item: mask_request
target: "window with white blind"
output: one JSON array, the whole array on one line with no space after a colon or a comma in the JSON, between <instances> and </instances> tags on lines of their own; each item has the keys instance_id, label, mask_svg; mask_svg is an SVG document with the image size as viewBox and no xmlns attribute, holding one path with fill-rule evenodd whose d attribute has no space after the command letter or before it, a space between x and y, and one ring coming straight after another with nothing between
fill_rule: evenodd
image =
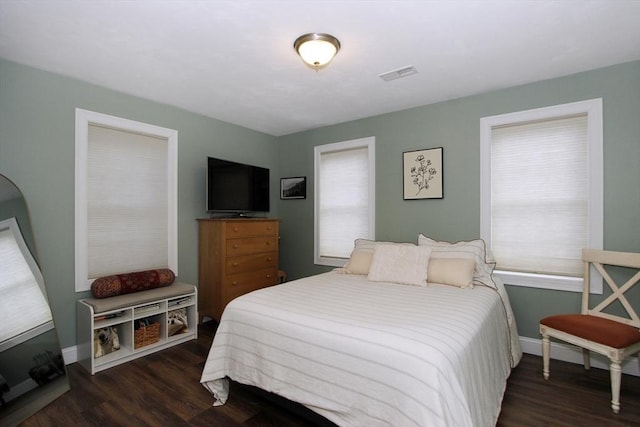
<instances>
[{"instance_id":1,"label":"window with white blind","mask_svg":"<svg viewBox=\"0 0 640 427\"><path fill-rule=\"evenodd\" d=\"M161 268L169 268L177 274L177 131L93 112L76 109L76 223L76 291L88 290L93 279L107 275Z\"/></svg>"},{"instance_id":2,"label":"window with white blind","mask_svg":"<svg viewBox=\"0 0 640 427\"><path fill-rule=\"evenodd\" d=\"M602 249L603 240L603 190L602 99L586 101L490 117L481 119L481 235L491 247L497 261L496 272L507 284L565 290L582 291L582 248ZM594 281L592 291L601 293L601 282Z\"/></svg>"},{"instance_id":3,"label":"window with white blind","mask_svg":"<svg viewBox=\"0 0 640 427\"><path fill-rule=\"evenodd\" d=\"M0 221L0 318L2 322L0 329L0 352L24 342L49 330L53 329L53 320L44 289L44 283L40 270L25 243L15 218Z\"/></svg>"},{"instance_id":4,"label":"window with white blind","mask_svg":"<svg viewBox=\"0 0 640 427\"><path fill-rule=\"evenodd\" d=\"M355 239L359 238L374 239L375 221L375 137L359 139L318 146L314 149L315 169L315 244L314 257L317 265L343 266L353 249Z\"/></svg>"}]
</instances>

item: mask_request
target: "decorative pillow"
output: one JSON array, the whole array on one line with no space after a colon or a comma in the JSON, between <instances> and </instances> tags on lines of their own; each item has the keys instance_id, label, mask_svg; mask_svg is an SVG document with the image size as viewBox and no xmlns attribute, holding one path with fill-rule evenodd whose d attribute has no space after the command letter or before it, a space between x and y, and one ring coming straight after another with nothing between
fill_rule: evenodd
<instances>
[{"instance_id":1,"label":"decorative pillow","mask_svg":"<svg viewBox=\"0 0 640 427\"><path fill-rule=\"evenodd\" d=\"M358 249L354 249L347 264L345 265L344 270L345 273L350 274L366 275L369 273L370 265L372 260L373 252Z\"/></svg>"},{"instance_id":2,"label":"decorative pillow","mask_svg":"<svg viewBox=\"0 0 640 427\"><path fill-rule=\"evenodd\" d=\"M131 273L108 276L96 279L91 286L92 295L96 298L103 298L136 292L167 286L173 283L175 279L175 274L169 269L158 269Z\"/></svg>"},{"instance_id":3,"label":"decorative pillow","mask_svg":"<svg viewBox=\"0 0 640 427\"><path fill-rule=\"evenodd\" d=\"M496 288L496 285L493 280L492 273L495 267L495 261L491 252L486 246L485 242L481 239L470 241L464 241L453 243L441 241L436 241L427 237L422 234L418 234L418 245L428 247L432 249L431 259L461 259L473 259L475 262L475 266L473 278L473 283Z\"/></svg>"},{"instance_id":4,"label":"decorative pillow","mask_svg":"<svg viewBox=\"0 0 640 427\"><path fill-rule=\"evenodd\" d=\"M179 309L170 310L167 314L167 335L172 336L181 333L186 332L188 328L188 319L187 312L186 308L177 308Z\"/></svg>"},{"instance_id":5,"label":"decorative pillow","mask_svg":"<svg viewBox=\"0 0 640 427\"><path fill-rule=\"evenodd\" d=\"M435 258L432 256L429 261L428 272L428 282L457 286L463 288L473 288L473 279L475 267L475 261L471 259L439 258Z\"/></svg>"},{"instance_id":6,"label":"decorative pillow","mask_svg":"<svg viewBox=\"0 0 640 427\"><path fill-rule=\"evenodd\" d=\"M375 249L379 244L391 245L416 246L412 243L379 242L366 239L356 239L354 242L354 249L351 254L349 261L345 264L343 268L339 269L339 273L366 275L369 273L370 266Z\"/></svg>"},{"instance_id":7,"label":"decorative pillow","mask_svg":"<svg viewBox=\"0 0 640 427\"><path fill-rule=\"evenodd\" d=\"M429 257L431 252L430 248L424 246L391 244L381 244L376 244L368 276L368 280L389 282L412 285L422 286L426 286L427 280Z\"/></svg>"}]
</instances>

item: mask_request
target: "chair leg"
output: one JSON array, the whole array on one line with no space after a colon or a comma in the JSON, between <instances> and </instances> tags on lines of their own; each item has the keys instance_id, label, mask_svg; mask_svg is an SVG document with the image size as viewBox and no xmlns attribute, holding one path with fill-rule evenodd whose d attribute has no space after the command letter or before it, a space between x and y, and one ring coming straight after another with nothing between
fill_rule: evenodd
<instances>
[{"instance_id":1,"label":"chair leg","mask_svg":"<svg viewBox=\"0 0 640 427\"><path fill-rule=\"evenodd\" d=\"M610 364L611 391L612 395L611 405L612 409L615 414L619 413L620 409L620 401L621 373L621 364L618 362L612 360Z\"/></svg>"},{"instance_id":2,"label":"chair leg","mask_svg":"<svg viewBox=\"0 0 640 427\"><path fill-rule=\"evenodd\" d=\"M545 380L549 380L549 370L550 348L550 341L548 335L542 335L542 344L543 366L543 376Z\"/></svg>"},{"instance_id":3,"label":"chair leg","mask_svg":"<svg viewBox=\"0 0 640 427\"><path fill-rule=\"evenodd\" d=\"M583 361L585 370L590 370L590 352L588 349L584 348L582 349L583 355Z\"/></svg>"}]
</instances>

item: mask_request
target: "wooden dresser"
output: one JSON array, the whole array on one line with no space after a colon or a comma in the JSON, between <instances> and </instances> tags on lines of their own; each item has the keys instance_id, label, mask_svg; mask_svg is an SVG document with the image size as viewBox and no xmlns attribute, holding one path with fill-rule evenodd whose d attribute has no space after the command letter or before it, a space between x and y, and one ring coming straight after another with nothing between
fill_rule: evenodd
<instances>
[{"instance_id":1,"label":"wooden dresser","mask_svg":"<svg viewBox=\"0 0 640 427\"><path fill-rule=\"evenodd\" d=\"M199 233L199 281L198 286L200 323L205 316L219 321L225 306L233 299L246 293L278 283L278 219L235 218L233 219L198 219Z\"/></svg>"}]
</instances>

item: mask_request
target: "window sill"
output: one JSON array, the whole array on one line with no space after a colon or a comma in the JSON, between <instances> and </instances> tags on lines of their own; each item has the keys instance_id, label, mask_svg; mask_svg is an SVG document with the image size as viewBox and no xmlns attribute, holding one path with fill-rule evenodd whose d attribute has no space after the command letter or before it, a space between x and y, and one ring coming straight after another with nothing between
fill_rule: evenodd
<instances>
[{"instance_id":1,"label":"window sill","mask_svg":"<svg viewBox=\"0 0 640 427\"><path fill-rule=\"evenodd\" d=\"M44 333L54 329L54 324L52 319L40 325L36 326L31 329L27 331L17 335L4 341L0 345L0 352L2 352L27 341Z\"/></svg>"},{"instance_id":2,"label":"window sill","mask_svg":"<svg viewBox=\"0 0 640 427\"><path fill-rule=\"evenodd\" d=\"M527 287L544 289L557 290L571 292L582 292L583 288L583 281L582 277L573 277L516 272L499 270L493 272L503 283L507 285ZM592 280L591 287L591 293L602 294L602 283Z\"/></svg>"},{"instance_id":3,"label":"window sill","mask_svg":"<svg viewBox=\"0 0 640 427\"><path fill-rule=\"evenodd\" d=\"M339 258L319 257L315 257L314 262L315 265L327 266L332 267L343 267L349 260L349 258Z\"/></svg>"}]
</instances>

